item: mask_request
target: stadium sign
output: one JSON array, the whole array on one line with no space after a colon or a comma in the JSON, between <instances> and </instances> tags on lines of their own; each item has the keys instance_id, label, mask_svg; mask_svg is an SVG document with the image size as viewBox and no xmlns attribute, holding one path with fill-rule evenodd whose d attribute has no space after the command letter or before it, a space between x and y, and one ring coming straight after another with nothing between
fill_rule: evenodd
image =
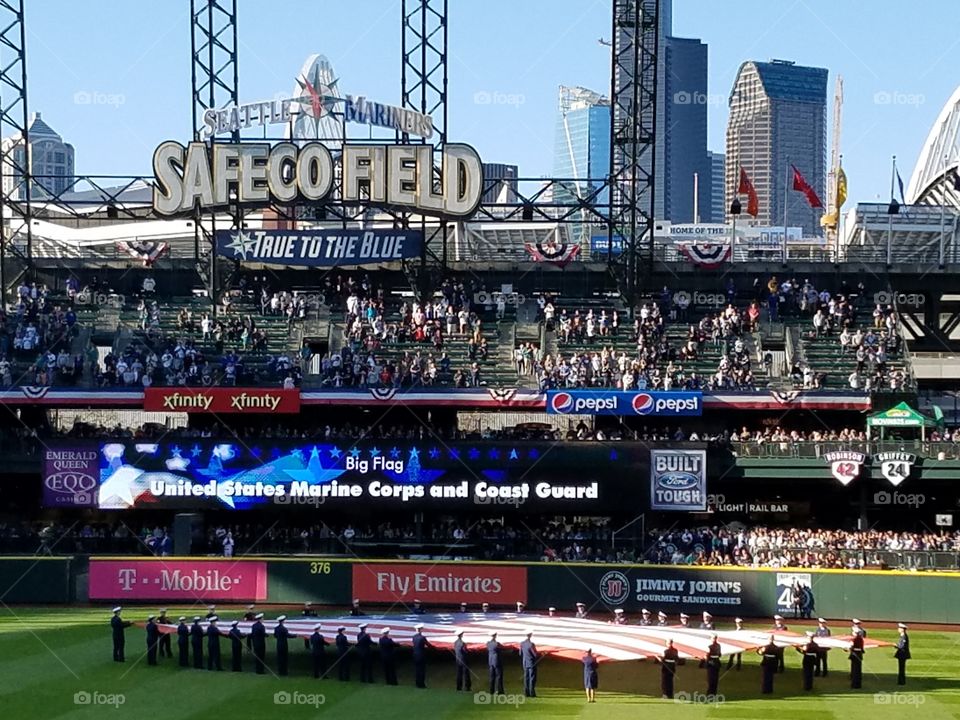
<instances>
[{"instance_id":1,"label":"stadium sign","mask_svg":"<svg viewBox=\"0 0 960 720\"><path fill-rule=\"evenodd\" d=\"M187 387L165 388L150 387L144 390L144 410L154 412L176 412L232 414L285 414L298 413L300 409L300 391L295 389L233 388L191 388Z\"/></svg>"},{"instance_id":2,"label":"stadium sign","mask_svg":"<svg viewBox=\"0 0 960 720\"><path fill-rule=\"evenodd\" d=\"M703 396L701 391L680 392L660 391L638 391L634 392L577 390L559 390L547 392L546 407L548 414L576 415L661 416L701 416L703 407Z\"/></svg>"},{"instance_id":3,"label":"stadium sign","mask_svg":"<svg viewBox=\"0 0 960 720\"><path fill-rule=\"evenodd\" d=\"M385 564L355 563L352 569L353 596L364 602L389 602L407 605L416 599L426 603L452 604L466 602L474 606L483 602L506 605L527 601L527 568L522 566L490 565Z\"/></svg>"},{"instance_id":4,"label":"stadium sign","mask_svg":"<svg viewBox=\"0 0 960 720\"><path fill-rule=\"evenodd\" d=\"M651 488L650 495L651 509L673 511L703 511L707 509L706 474L706 450L697 450L650 449L650 466Z\"/></svg>"},{"instance_id":5,"label":"stadium sign","mask_svg":"<svg viewBox=\"0 0 960 720\"><path fill-rule=\"evenodd\" d=\"M332 194L335 176L341 178L340 199L345 202L413 208L429 215L464 217L472 215L480 203L483 177L481 160L475 149L465 144L449 143L442 148L442 184L438 193L434 185L434 148L430 145L384 145L344 144L336 162L326 145L318 141L299 144L284 142L272 146L267 143L214 143L192 142L187 145L171 140L160 144L154 152L153 166L156 179L153 191L153 209L160 216L176 216L204 210L241 206L263 206L271 203L322 202Z\"/></svg>"},{"instance_id":6,"label":"stadium sign","mask_svg":"<svg viewBox=\"0 0 960 720\"><path fill-rule=\"evenodd\" d=\"M913 467L916 462L917 456L911 453L895 451L893 452L883 452L874 456L874 461L880 463L881 474L895 487L899 486L902 482L908 478L912 471Z\"/></svg>"},{"instance_id":7,"label":"stadium sign","mask_svg":"<svg viewBox=\"0 0 960 720\"><path fill-rule=\"evenodd\" d=\"M327 229L296 231L270 230L217 230L215 238L218 255L244 262L291 266L324 267L377 264L420 256L423 239L422 232L414 230L380 229Z\"/></svg>"},{"instance_id":8,"label":"stadium sign","mask_svg":"<svg viewBox=\"0 0 960 720\"><path fill-rule=\"evenodd\" d=\"M866 455L860 451L841 450L825 453L823 457L830 466L831 473L842 485L846 486L860 475L862 466L866 460Z\"/></svg>"},{"instance_id":9,"label":"stadium sign","mask_svg":"<svg viewBox=\"0 0 960 720\"><path fill-rule=\"evenodd\" d=\"M61 449L45 448L43 460L44 465L43 507L92 507L96 506L99 470L97 452L89 449Z\"/></svg>"},{"instance_id":10,"label":"stadium sign","mask_svg":"<svg viewBox=\"0 0 960 720\"><path fill-rule=\"evenodd\" d=\"M92 558L89 564L89 599L94 600L157 600L184 601L188 600L261 601L267 598L267 563L262 561L246 562L203 560L178 561L167 558L160 562L145 560L103 560Z\"/></svg>"}]
</instances>

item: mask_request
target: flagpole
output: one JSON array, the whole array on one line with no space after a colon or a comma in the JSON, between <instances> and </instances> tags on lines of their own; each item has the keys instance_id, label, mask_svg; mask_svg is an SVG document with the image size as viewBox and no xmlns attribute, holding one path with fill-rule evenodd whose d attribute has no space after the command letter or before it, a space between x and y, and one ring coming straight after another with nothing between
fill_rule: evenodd
<instances>
[{"instance_id":1,"label":"flagpole","mask_svg":"<svg viewBox=\"0 0 960 720\"><path fill-rule=\"evenodd\" d=\"M886 245L886 264L888 268L892 265L892 220L893 214L888 211L888 227ZM892 158L891 191L891 205L895 200L894 189L896 174L896 158L895 154Z\"/></svg>"},{"instance_id":2,"label":"flagpole","mask_svg":"<svg viewBox=\"0 0 960 720\"><path fill-rule=\"evenodd\" d=\"M787 247L787 211L788 203L790 164L788 155L785 170L784 204L783 215L782 265L786 266L788 258Z\"/></svg>"}]
</instances>

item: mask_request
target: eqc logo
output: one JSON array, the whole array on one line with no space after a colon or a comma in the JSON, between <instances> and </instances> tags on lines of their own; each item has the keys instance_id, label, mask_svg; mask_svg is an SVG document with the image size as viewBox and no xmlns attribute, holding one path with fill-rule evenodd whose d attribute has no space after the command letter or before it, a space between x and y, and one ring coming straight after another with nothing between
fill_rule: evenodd
<instances>
[{"instance_id":1,"label":"eqc logo","mask_svg":"<svg viewBox=\"0 0 960 720\"><path fill-rule=\"evenodd\" d=\"M572 410L574 404L572 394L560 392L554 395L551 399L551 407L554 412L566 414Z\"/></svg>"},{"instance_id":2,"label":"eqc logo","mask_svg":"<svg viewBox=\"0 0 960 720\"><path fill-rule=\"evenodd\" d=\"M599 585L599 593L602 601L609 605L619 605L628 599L630 586L627 578L621 571L609 571L601 579Z\"/></svg>"}]
</instances>

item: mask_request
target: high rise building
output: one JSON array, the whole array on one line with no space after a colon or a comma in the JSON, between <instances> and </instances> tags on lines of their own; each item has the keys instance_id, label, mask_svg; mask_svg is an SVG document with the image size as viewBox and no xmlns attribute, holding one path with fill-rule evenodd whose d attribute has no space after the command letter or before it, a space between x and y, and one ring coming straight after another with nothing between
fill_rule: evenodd
<instances>
[{"instance_id":1,"label":"high rise building","mask_svg":"<svg viewBox=\"0 0 960 720\"><path fill-rule=\"evenodd\" d=\"M556 201L572 202L575 198L586 198L604 183L609 173L610 147L610 103L605 96L585 88L560 86L559 109L556 129L554 163L554 177L569 180L564 186L557 188L554 197ZM604 188L593 201L598 205L609 201L609 193Z\"/></svg>"},{"instance_id":2,"label":"high rise building","mask_svg":"<svg viewBox=\"0 0 960 720\"><path fill-rule=\"evenodd\" d=\"M5 156L12 149L13 162L8 162L8 167L3 168L3 188L6 195L20 200L25 197L24 183L20 169L27 166L27 151L31 161L30 172L34 179L31 184L31 197L36 199L62 193L69 189L75 173L75 155L73 146L64 142L61 136L42 120L41 114L37 112L31 116L28 126L29 149L25 147L21 134L17 133L2 140Z\"/></svg>"},{"instance_id":3,"label":"high rise building","mask_svg":"<svg viewBox=\"0 0 960 720\"><path fill-rule=\"evenodd\" d=\"M770 62L749 61L741 65L729 99L729 117L726 136L725 207L729 207L738 186L740 169L745 169L753 182L759 201L758 224L775 226L784 225L786 202L786 225L803 227L804 235L813 236L820 232L819 222L822 211L811 209L803 195L793 191L789 165L795 165L820 197L825 201L827 69L800 66L788 61L774 60Z\"/></svg>"},{"instance_id":4,"label":"high rise building","mask_svg":"<svg viewBox=\"0 0 960 720\"><path fill-rule=\"evenodd\" d=\"M657 214L655 218L680 223L693 222L697 216L703 221L711 215L710 202L711 168L707 152L707 121L708 105L707 82L707 46L698 39L677 38L668 36L661 46L665 66L664 125L657 128L657 177L661 178L655 190ZM694 211L694 174L698 177L699 190L698 213Z\"/></svg>"},{"instance_id":5,"label":"high rise building","mask_svg":"<svg viewBox=\"0 0 960 720\"><path fill-rule=\"evenodd\" d=\"M509 164L497 163L483 163L483 171L484 185L487 189L483 193L481 201L484 204L491 204L499 202L514 203L517 198L517 188L518 166ZM498 181L495 187L491 181Z\"/></svg>"},{"instance_id":6,"label":"high rise building","mask_svg":"<svg viewBox=\"0 0 960 720\"><path fill-rule=\"evenodd\" d=\"M726 213L725 206L724 180L725 174L725 154L708 151L708 156L711 168L710 181L710 215L703 217L703 222L724 223Z\"/></svg>"}]
</instances>

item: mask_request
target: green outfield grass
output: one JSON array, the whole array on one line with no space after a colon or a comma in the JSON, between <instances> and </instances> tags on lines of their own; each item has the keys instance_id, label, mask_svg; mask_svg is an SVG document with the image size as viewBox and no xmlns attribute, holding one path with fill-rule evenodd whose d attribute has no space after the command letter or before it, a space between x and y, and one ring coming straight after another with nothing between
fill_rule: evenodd
<instances>
[{"instance_id":1,"label":"green outfield grass","mask_svg":"<svg viewBox=\"0 0 960 720\"><path fill-rule=\"evenodd\" d=\"M311 679L307 656L299 639L291 643L291 676L254 676L248 657L242 674L181 669L174 660L163 659L159 667L146 666L144 632L136 626L127 630L127 663L112 663L108 609L44 609L0 607L0 718L6 720L96 718L177 720L217 718L232 720L281 718L416 719L515 717L628 719L713 718L736 720L795 717L810 720L913 717L928 720L960 717L960 632L911 632L913 660L908 667L908 686L897 688L891 648L872 650L865 657L863 690L850 690L844 653L832 650L830 678L817 678L813 694L802 693L798 654L788 651L786 672L776 677L775 696L760 699L758 658L745 656L741 672L724 671L720 684L723 703L673 702L659 699L658 668L648 661L601 665L597 704L584 704L580 663L547 659L540 668L538 698L517 706L479 705L471 694L455 693L453 657L441 652L429 663L427 691L412 688L412 667L401 661L398 687ZM704 693L705 673L689 661L678 673L677 692ZM505 673L506 692L523 694L517 657L509 658ZM123 697L122 706L76 704L77 692ZM276 704L275 693L300 693L318 705ZM485 689L485 656L476 655L474 691ZM156 608L125 608L127 620L141 620ZM871 630L871 637L893 640L894 631ZM171 616L196 614L196 608L171 608ZM229 644L221 643L225 667L229 667ZM238 617L240 612L220 608L222 618Z\"/></svg>"}]
</instances>

